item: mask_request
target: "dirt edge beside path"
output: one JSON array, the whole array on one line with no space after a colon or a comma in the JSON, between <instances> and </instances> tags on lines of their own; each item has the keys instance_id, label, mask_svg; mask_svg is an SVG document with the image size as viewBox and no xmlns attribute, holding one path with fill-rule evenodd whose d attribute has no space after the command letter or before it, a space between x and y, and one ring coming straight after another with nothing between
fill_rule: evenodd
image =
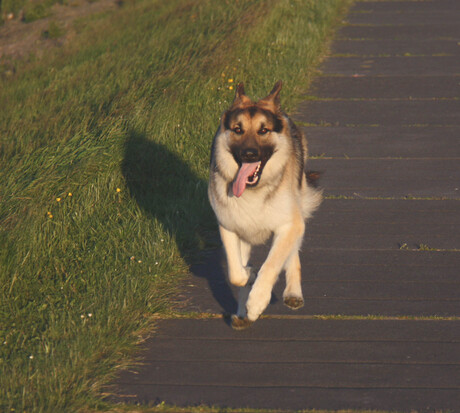
<instances>
[{"instance_id":1,"label":"dirt edge beside path","mask_svg":"<svg viewBox=\"0 0 460 413\"><path fill-rule=\"evenodd\" d=\"M100 0L93 2L86 0L74 0L68 5L64 5L56 4L52 7L50 16L30 23L25 23L18 18L7 22L2 26L0 26L0 65L10 62L17 59L25 59L32 54L36 57L41 57L45 51L51 48L63 46L76 35L76 29L73 23L76 19L83 18L96 13L102 12L119 7L123 3L119 0ZM43 34L50 29L50 23L58 28L61 35L57 36L47 36Z\"/></svg>"}]
</instances>

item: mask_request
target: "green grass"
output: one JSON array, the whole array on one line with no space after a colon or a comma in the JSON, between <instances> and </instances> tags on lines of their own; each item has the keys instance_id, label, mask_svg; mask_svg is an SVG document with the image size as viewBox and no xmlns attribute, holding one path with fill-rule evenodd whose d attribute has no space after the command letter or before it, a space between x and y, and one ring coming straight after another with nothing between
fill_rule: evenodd
<instances>
[{"instance_id":1,"label":"green grass","mask_svg":"<svg viewBox=\"0 0 460 413\"><path fill-rule=\"evenodd\" d=\"M42 34L42 37L46 39L56 39L64 35L65 31L57 22L53 21L51 21L48 26L48 30L47 28Z\"/></svg>"},{"instance_id":2,"label":"green grass","mask_svg":"<svg viewBox=\"0 0 460 413\"><path fill-rule=\"evenodd\" d=\"M156 406L140 406L135 409L136 413L389 413L388 411L376 410L337 410L333 411L329 410L313 410L309 409L305 410L286 410L274 409L270 410L264 409L240 408L236 409L229 408L213 407L206 406L204 405L184 408L177 406L168 405L164 403L161 403ZM121 407L111 412L117 413L132 412L132 410Z\"/></svg>"},{"instance_id":3,"label":"green grass","mask_svg":"<svg viewBox=\"0 0 460 413\"><path fill-rule=\"evenodd\" d=\"M78 35L71 43L39 60L16 62L14 75L0 77L0 351L0 411L72 411L103 408L99 393L120 366L128 364L136 344L153 326L157 316L171 311L171 299L191 260L192 252L208 246L209 233L215 231L215 221L206 196L210 144L221 113L233 99L235 82L245 80L247 94L262 98L279 78L285 81L282 97L285 109L292 111L320 59L326 39L349 1L345 0L246 0L218 2L211 0L131 1L119 10L78 22Z\"/></svg>"}]
</instances>

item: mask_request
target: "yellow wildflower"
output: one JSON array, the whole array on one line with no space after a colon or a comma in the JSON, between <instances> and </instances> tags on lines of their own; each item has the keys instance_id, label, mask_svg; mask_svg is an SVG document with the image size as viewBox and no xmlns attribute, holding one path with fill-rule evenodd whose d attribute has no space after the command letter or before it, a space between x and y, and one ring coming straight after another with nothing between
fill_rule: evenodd
<instances>
[{"instance_id":1,"label":"yellow wildflower","mask_svg":"<svg viewBox=\"0 0 460 413\"><path fill-rule=\"evenodd\" d=\"M58 196L56 199L57 202L60 202L61 200L60 196L59 198Z\"/></svg>"},{"instance_id":2,"label":"yellow wildflower","mask_svg":"<svg viewBox=\"0 0 460 413\"><path fill-rule=\"evenodd\" d=\"M121 192L121 189L120 188L116 188L116 192L119 193Z\"/></svg>"},{"instance_id":3,"label":"yellow wildflower","mask_svg":"<svg viewBox=\"0 0 460 413\"><path fill-rule=\"evenodd\" d=\"M229 86L228 88L229 90L233 90L233 86Z\"/></svg>"},{"instance_id":4,"label":"yellow wildflower","mask_svg":"<svg viewBox=\"0 0 460 413\"><path fill-rule=\"evenodd\" d=\"M229 79L228 80L229 83L233 83L234 80L231 78Z\"/></svg>"}]
</instances>

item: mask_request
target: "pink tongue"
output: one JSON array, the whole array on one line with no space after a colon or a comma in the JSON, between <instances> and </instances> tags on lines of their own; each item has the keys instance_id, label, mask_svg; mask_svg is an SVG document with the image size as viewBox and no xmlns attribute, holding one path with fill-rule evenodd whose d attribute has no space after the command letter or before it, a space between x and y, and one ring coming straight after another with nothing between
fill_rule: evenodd
<instances>
[{"instance_id":1,"label":"pink tongue","mask_svg":"<svg viewBox=\"0 0 460 413\"><path fill-rule=\"evenodd\" d=\"M255 162L253 163L243 163L233 184L233 193L236 197L240 197L244 191L246 187L248 177L254 174L260 162Z\"/></svg>"}]
</instances>

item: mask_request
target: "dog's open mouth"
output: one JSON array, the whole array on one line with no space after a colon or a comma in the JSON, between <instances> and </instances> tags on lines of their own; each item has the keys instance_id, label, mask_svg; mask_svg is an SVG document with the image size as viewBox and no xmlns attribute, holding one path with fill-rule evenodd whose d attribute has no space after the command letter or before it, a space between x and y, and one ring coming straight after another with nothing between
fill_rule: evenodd
<instances>
[{"instance_id":1,"label":"dog's open mouth","mask_svg":"<svg viewBox=\"0 0 460 413\"><path fill-rule=\"evenodd\" d=\"M247 186L255 186L259 181L263 167L262 160L257 162L249 163L242 163L237 175L236 179L234 180L232 189L233 193L236 197L240 197L243 193Z\"/></svg>"}]
</instances>

